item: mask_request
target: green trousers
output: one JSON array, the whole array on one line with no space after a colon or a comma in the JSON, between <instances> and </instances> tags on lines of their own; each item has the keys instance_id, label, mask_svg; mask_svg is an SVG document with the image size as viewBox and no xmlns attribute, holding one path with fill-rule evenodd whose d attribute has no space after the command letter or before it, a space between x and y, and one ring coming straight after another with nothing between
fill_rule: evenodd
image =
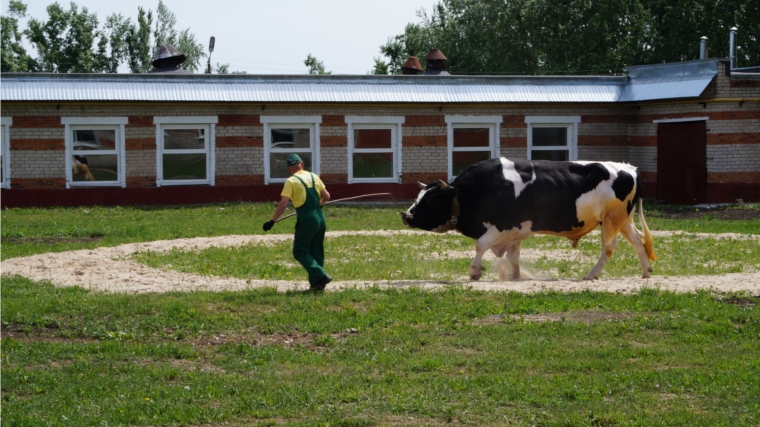
<instances>
[{"instance_id":1,"label":"green trousers","mask_svg":"<svg viewBox=\"0 0 760 427\"><path fill-rule=\"evenodd\" d=\"M326 274L324 267L324 239L326 228L326 222L321 209L307 211L302 214L298 213L294 239L293 250L293 257L307 270L309 283L313 288Z\"/></svg>"}]
</instances>

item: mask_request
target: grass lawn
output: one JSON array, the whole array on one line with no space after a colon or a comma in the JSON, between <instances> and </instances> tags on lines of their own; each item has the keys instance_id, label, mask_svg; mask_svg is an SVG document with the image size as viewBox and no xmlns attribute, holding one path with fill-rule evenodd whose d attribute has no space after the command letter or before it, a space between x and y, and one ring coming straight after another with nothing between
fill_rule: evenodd
<instances>
[{"instance_id":1,"label":"grass lawn","mask_svg":"<svg viewBox=\"0 0 760 427\"><path fill-rule=\"evenodd\" d=\"M613 426L760 426L760 297L751 295L679 294L650 290L631 295L586 292L534 294L480 292L454 285L436 293L411 289L366 289L320 294L278 293L270 289L212 293L204 292L132 295L99 293L8 276L2 278L2 421L9 426L161 425L166 426L330 425L339 426L414 425ZM200 207L158 208L15 209L2 211L2 257L183 237L257 233L274 208L256 204L230 204ZM429 254L472 250L472 241L458 236L398 236L391 239L345 237L328 240L329 249L343 254L333 263L344 278L457 277L466 273L467 258L445 262ZM655 274L718 274L755 268L760 262L756 242L682 237L655 240L660 258ZM208 274L263 275L287 279L303 275L298 268L274 268L279 262L290 261L288 245L207 250L200 253L141 254L141 262ZM647 218L651 229L760 234L760 219L724 220L710 216L679 219L655 208ZM326 207L330 230L402 229L393 208ZM577 260L564 262L542 257L533 266L560 276L578 277L598 255L597 238L582 239ZM634 275L639 269L627 242L622 243L605 270L610 275ZM527 241L523 248L572 252L567 241L543 237ZM275 232L291 233L293 223L276 224ZM372 252L373 262L351 254Z\"/></svg>"}]
</instances>

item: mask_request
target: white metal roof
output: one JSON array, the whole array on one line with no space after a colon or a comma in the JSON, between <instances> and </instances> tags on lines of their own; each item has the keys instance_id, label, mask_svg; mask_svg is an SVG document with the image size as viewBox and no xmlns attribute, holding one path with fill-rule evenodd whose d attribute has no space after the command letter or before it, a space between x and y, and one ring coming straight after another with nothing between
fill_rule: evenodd
<instances>
[{"instance_id":1,"label":"white metal roof","mask_svg":"<svg viewBox=\"0 0 760 427\"><path fill-rule=\"evenodd\" d=\"M660 66L632 67L628 76L609 77L601 76L570 77L418 76L278 76L238 75L86 74L59 74L5 73L0 81L0 100L5 101L160 101L215 102L398 103L547 103L560 102L607 103L690 97L698 97L717 73L717 61L711 61L706 68L705 61L690 61L699 63L697 69L678 63L678 70Z\"/></svg>"}]
</instances>

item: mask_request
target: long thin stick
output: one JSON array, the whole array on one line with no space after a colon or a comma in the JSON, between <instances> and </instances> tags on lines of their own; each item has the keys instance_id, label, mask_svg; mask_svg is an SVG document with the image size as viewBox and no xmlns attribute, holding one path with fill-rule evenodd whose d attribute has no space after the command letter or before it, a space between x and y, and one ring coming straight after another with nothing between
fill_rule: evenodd
<instances>
[{"instance_id":1,"label":"long thin stick","mask_svg":"<svg viewBox=\"0 0 760 427\"><path fill-rule=\"evenodd\" d=\"M393 198L392 193L375 193L373 194L369 194L340 199L330 201L324 204L326 205L339 202L363 198L378 196L391 196L395 204L395 198ZM280 218L275 223L296 215L296 213L293 213Z\"/></svg>"}]
</instances>

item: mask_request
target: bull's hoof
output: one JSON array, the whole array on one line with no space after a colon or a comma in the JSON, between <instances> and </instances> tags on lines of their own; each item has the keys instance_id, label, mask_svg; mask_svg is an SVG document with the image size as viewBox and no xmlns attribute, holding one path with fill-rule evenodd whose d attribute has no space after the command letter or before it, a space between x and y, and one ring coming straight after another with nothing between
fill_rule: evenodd
<instances>
[{"instance_id":1,"label":"bull's hoof","mask_svg":"<svg viewBox=\"0 0 760 427\"><path fill-rule=\"evenodd\" d=\"M598 276L594 275L588 275L584 277L584 280L589 280L589 281L593 280L597 280L598 278Z\"/></svg>"},{"instance_id":2,"label":"bull's hoof","mask_svg":"<svg viewBox=\"0 0 760 427\"><path fill-rule=\"evenodd\" d=\"M647 279L651 277L652 276L648 273L646 273L642 275L642 278ZM651 269L650 270L651 272Z\"/></svg>"},{"instance_id":3,"label":"bull's hoof","mask_svg":"<svg viewBox=\"0 0 760 427\"><path fill-rule=\"evenodd\" d=\"M653 271L653 270L650 266L648 269L649 274L650 273L654 272Z\"/></svg>"},{"instance_id":4,"label":"bull's hoof","mask_svg":"<svg viewBox=\"0 0 760 427\"><path fill-rule=\"evenodd\" d=\"M470 280L477 281L481 278L481 273L477 273L479 274L471 274L470 276Z\"/></svg>"}]
</instances>

